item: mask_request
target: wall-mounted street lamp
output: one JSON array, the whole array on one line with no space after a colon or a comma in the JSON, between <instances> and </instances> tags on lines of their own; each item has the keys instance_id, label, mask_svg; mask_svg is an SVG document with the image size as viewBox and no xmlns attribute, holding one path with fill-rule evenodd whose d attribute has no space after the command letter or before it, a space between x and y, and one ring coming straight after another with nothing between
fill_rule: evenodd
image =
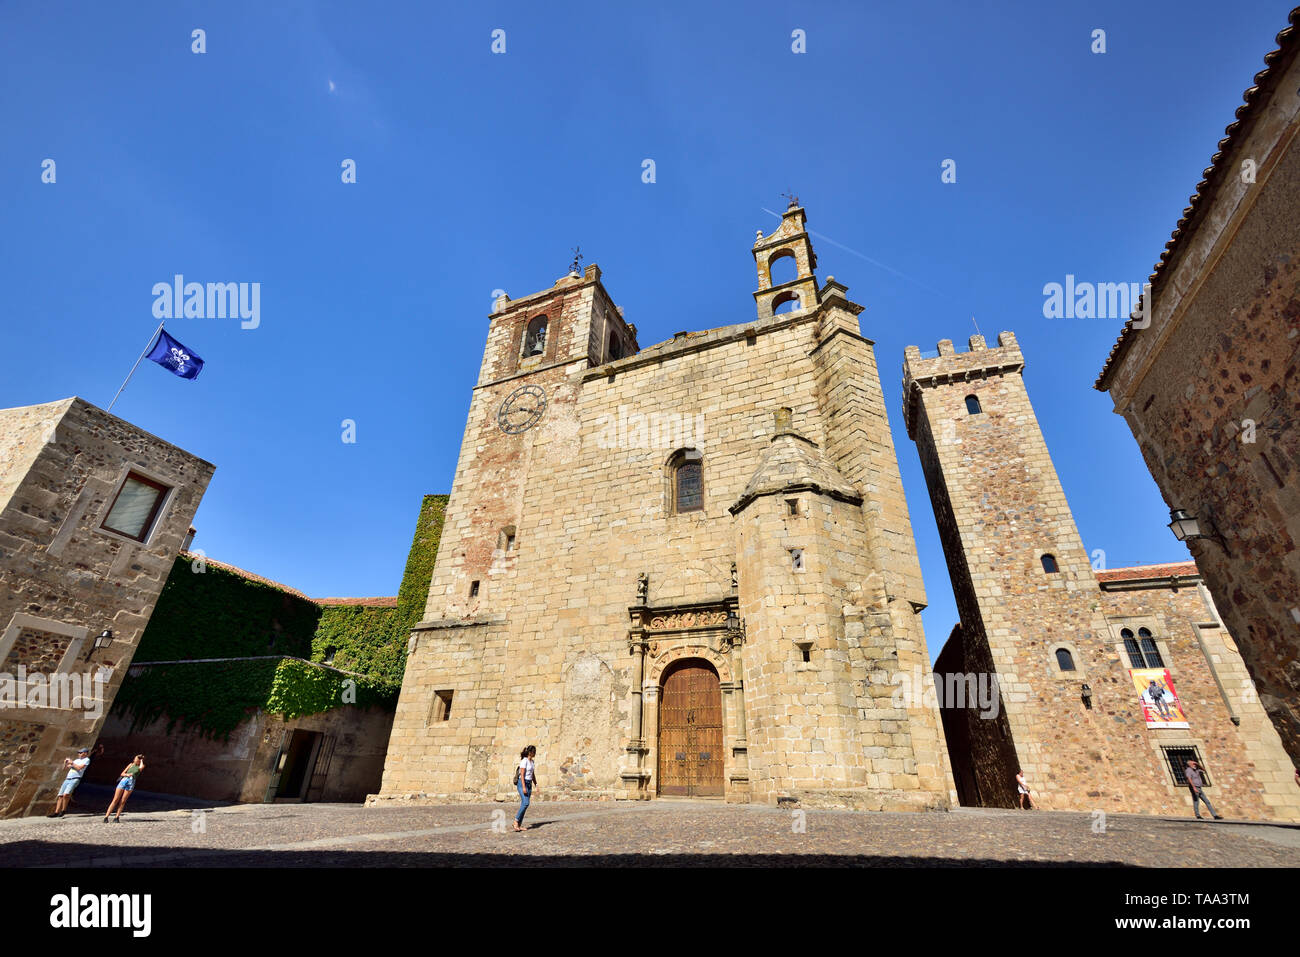
<instances>
[{"instance_id":1,"label":"wall-mounted street lamp","mask_svg":"<svg viewBox=\"0 0 1300 957\"><path fill-rule=\"evenodd\" d=\"M1081 699L1086 709L1091 710L1092 706L1092 689L1088 683L1083 683L1081 690Z\"/></svg>"},{"instance_id":2,"label":"wall-mounted street lamp","mask_svg":"<svg viewBox=\"0 0 1300 957\"><path fill-rule=\"evenodd\" d=\"M1184 542L1195 539L1208 539L1216 542L1227 551L1226 544L1218 533L1209 519L1204 520L1205 529L1202 529L1202 520L1182 509L1176 508L1170 512L1171 521L1168 526L1178 540Z\"/></svg>"},{"instance_id":3,"label":"wall-mounted street lamp","mask_svg":"<svg viewBox=\"0 0 1300 957\"><path fill-rule=\"evenodd\" d=\"M94 652L108 646L111 642L113 638L113 632L107 629L95 638L88 648L85 658L87 661Z\"/></svg>"}]
</instances>

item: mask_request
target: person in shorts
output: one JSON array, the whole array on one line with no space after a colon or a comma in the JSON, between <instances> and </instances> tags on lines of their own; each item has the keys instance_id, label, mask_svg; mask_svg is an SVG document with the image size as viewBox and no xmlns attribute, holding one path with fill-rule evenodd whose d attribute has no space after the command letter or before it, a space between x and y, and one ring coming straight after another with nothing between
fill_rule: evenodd
<instances>
[{"instance_id":1,"label":"person in shorts","mask_svg":"<svg viewBox=\"0 0 1300 957\"><path fill-rule=\"evenodd\" d=\"M119 778L113 799L104 817L104 823L108 823L116 807L116 815L113 819L115 823L120 823L122 812L128 799L135 788L137 775L145 768L144 754L137 754L130 765L124 768Z\"/></svg>"},{"instance_id":2,"label":"person in shorts","mask_svg":"<svg viewBox=\"0 0 1300 957\"><path fill-rule=\"evenodd\" d=\"M54 809L47 817L62 817L66 812L74 791L80 784L85 771L90 763L90 749L84 747L79 749L77 758L64 758L64 767L68 770L64 781L59 790Z\"/></svg>"}]
</instances>

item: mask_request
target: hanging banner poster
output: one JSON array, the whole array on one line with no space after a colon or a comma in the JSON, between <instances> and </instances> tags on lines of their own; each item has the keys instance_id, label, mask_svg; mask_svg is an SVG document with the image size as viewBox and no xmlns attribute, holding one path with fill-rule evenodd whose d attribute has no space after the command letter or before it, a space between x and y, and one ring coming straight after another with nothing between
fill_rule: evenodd
<instances>
[{"instance_id":1,"label":"hanging banner poster","mask_svg":"<svg viewBox=\"0 0 1300 957\"><path fill-rule=\"evenodd\" d=\"M1144 718L1148 728L1187 729L1189 725L1176 693L1169 671L1165 669L1130 669L1134 685L1139 695Z\"/></svg>"}]
</instances>

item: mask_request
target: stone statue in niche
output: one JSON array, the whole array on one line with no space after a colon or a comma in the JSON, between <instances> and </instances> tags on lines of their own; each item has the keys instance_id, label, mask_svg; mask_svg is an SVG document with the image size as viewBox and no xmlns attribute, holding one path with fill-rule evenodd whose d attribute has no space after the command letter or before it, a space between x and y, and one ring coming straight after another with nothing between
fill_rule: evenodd
<instances>
[{"instance_id":1,"label":"stone statue in niche","mask_svg":"<svg viewBox=\"0 0 1300 957\"><path fill-rule=\"evenodd\" d=\"M645 605L648 597L648 577L647 573L643 572L638 575L637 586L637 605Z\"/></svg>"}]
</instances>

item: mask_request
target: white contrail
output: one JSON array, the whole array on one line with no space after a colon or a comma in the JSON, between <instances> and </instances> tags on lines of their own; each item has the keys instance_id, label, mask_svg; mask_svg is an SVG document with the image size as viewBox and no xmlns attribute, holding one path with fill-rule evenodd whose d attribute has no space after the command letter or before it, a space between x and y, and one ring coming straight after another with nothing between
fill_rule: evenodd
<instances>
[{"instance_id":1,"label":"white contrail","mask_svg":"<svg viewBox=\"0 0 1300 957\"><path fill-rule=\"evenodd\" d=\"M817 238L858 257L898 277L930 292L954 302L959 301L954 297L948 294L895 269L856 250L844 245L829 237L811 230L807 230L809 234ZM759 207L765 212L780 218L780 214L763 207Z\"/></svg>"}]
</instances>

